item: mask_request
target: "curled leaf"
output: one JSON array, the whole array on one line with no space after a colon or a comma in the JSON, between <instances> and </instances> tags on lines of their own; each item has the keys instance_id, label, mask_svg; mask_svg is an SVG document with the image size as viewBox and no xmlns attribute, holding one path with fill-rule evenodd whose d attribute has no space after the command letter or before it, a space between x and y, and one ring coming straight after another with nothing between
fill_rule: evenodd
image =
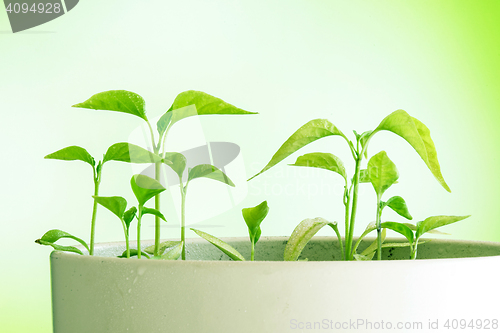
<instances>
[{"instance_id":1,"label":"curled leaf","mask_svg":"<svg viewBox=\"0 0 500 333\"><path fill-rule=\"evenodd\" d=\"M227 255L232 259L236 261L245 261L244 257L235 249L231 246L218 238L202 231L195 229L191 228L191 230L195 232L195 233L209 242L215 246L220 250Z\"/></svg>"},{"instance_id":2,"label":"curled leaf","mask_svg":"<svg viewBox=\"0 0 500 333\"><path fill-rule=\"evenodd\" d=\"M267 201L263 201L262 203L254 207L242 209L242 214L245 221L248 227L251 242L255 244L259 240L261 233L260 225L269 212L269 208L267 204Z\"/></svg>"},{"instance_id":3,"label":"curled leaf","mask_svg":"<svg viewBox=\"0 0 500 333\"><path fill-rule=\"evenodd\" d=\"M134 193L140 205L143 205L149 200L156 195L164 191L166 189L157 181L149 177L144 175L139 174L135 175L131 178L131 186Z\"/></svg>"},{"instance_id":4,"label":"curled leaf","mask_svg":"<svg viewBox=\"0 0 500 333\"><path fill-rule=\"evenodd\" d=\"M85 241L79 238L61 230L57 229L53 229L48 231L39 239L34 242L36 242L43 245L49 245L54 247L55 248L52 244L62 238L69 238L75 240L81 244L90 252L88 246ZM60 246L58 245L58 247L62 247ZM64 250L62 251L66 251L68 250ZM71 251L74 252L76 251Z\"/></svg>"},{"instance_id":5,"label":"curled leaf","mask_svg":"<svg viewBox=\"0 0 500 333\"><path fill-rule=\"evenodd\" d=\"M316 153L311 153L303 155L297 158L295 164L290 164L293 166L297 166L312 167L319 168L332 171L339 174L347 181L347 176L343 162L338 157L334 155L329 153L324 153L318 152Z\"/></svg>"},{"instance_id":6,"label":"curled leaf","mask_svg":"<svg viewBox=\"0 0 500 333\"><path fill-rule=\"evenodd\" d=\"M297 225L289 239L286 245L284 253L284 261L296 261L300 255L302 251L306 245L317 232L326 225L330 225L333 230L334 223L328 221L322 218L318 217L313 219L306 219L302 221Z\"/></svg>"},{"instance_id":7,"label":"curled leaf","mask_svg":"<svg viewBox=\"0 0 500 333\"><path fill-rule=\"evenodd\" d=\"M229 178L226 174L214 166L209 164L201 164L194 167L188 171L188 182L194 179L203 177L213 179L224 183L230 186L235 187L234 183Z\"/></svg>"},{"instance_id":8,"label":"curled leaf","mask_svg":"<svg viewBox=\"0 0 500 333\"><path fill-rule=\"evenodd\" d=\"M95 161L93 157L83 148L78 146L70 146L59 150L53 153L49 154L44 157L46 159L54 159L71 161L75 160L79 160L87 163L91 165L91 166L95 166Z\"/></svg>"}]
</instances>

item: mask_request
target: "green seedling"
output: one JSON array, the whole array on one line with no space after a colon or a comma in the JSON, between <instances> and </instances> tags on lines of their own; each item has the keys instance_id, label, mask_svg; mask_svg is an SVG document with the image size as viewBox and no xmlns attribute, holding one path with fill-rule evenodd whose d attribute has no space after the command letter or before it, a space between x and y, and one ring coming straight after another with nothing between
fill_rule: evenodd
<instances>
[{"instance_id":1,"label":"green seedling","mask_svg":"<svg viewBox=\"0 0 500 333\"><path fill-rule=\"evenodd\" d=\"M77 253L83 256L83 253L78 248L71 246L63 246L54 243L62 238L69 238L75 240L81 244L90 252L87 244L81 239L66 232L57 229L53 229L45 233L41 238L36 240L35 242L41 245L45 245L50 246L59 251L65 251Z\"/></svg>"},{"instance_id":2,"label":"green seedling","mask_svg":"<svg viewBox=\"0 0 500 333\"><path fill-rule=\"evenodd\" d=\"M93 196L96 197L98 196L101 179L102 170L105 163L109 161L118 161L132 163L152 163L161 161L160 157L138 146L127 143L118 143L109 147L102 160L96 164L95 159L84 148L77 146L71 146L64 148L44 157L47 159L53 159L69 161L79 160L88 163L92 168L93 172L94 192ZM91 229L89 255L94 255L94 245L97 210L97 201L94 199L91 223Z\"/></svg>"},{"instance_id":3,"label":"green seedling","mask_svg":"<svg viewBox=\"0 0 500 333\"><path fill-rule=\"evenodd\" d=\"M442 175L434 143L431 138L429 129L421 122L402 110L398 110L385 117L374 130L359 134L354 130L355 141L351 141L336 126L326 119L319 119L311 120L300 128L286 140L263 169L249 180L268 170L306 145L319 139L331 136L343 138L356 164L352 178L348 178L343 162L336 156L330 153L319 152L306 154L297 158L294 166L321 168L336 173L344 179L344 189L343 202L345 209L344 217L345 231L345 242L343 246L340 234L335 228L338 224L321 219L304 220L295 229L285 251L285 260L296 260L305 245L322 227L329 225L334 229L337 235L344 260L354 260L356 246L352 243L358 205L359 184L371 182L377 192L377 216L374 228L378 233L376 248L380 250L382 246L382 229L386 227L397 231L409 237L408 231L402 227L381 223L381 212L384 207L388 206L404 216L411 217L405 208L406 204L403 200L396 197L389 199L385 204L381 200L383 192L391 185L397 181L397 170L388 164L389 160L384 152L377 154L369 165L367 170L362 168L363 159L368 159L368 145L376 134L382 131L389 131L399 136L408 142L422 159L431 172L444 189L451 192ZM416 255L415 251L418 244L419 235L416 240L409 238L409 245L412 249L412 255ZM450 217L444 217L442 221L456 221L465 217Z\"/></svg>"},{"instance_id":4,"label":"green seedling","mask_svg":"<svg viewBox=\"0 0 500 333\"><path fill-rule=\"evenodd\" d=\"M161 117L156 124L156 128L158 133L155 142L155 135L151 124L147 117L146 112L145 100L139 95L130 91L120 90L112 90L95 94L84 102L73 105L73 107L98 110L113 111L131 114L144 120L149 128L152 150L154 154L166 158L165 148L167 135L174 124L181 120L192 116L203 115L240 115L257 114L254 112L249 112L236 107L220 99L203 92L190 90L181 93L177 96L169 109ZM159 257L160 241L160 217L155 217L155 242L154 255ZM158 182L160 178L162 160L155 160L155 178ZM158 194L155 198L155 209L160 211L160 198Z\"/></svg>"},{"instance_id":5,"label":"green seedling","mask_svg":"<svg viewBox=\"0 0 500 333\"><path fill-rule=\"evenodd\" d=\"M243 208L242 213L243 217L247 225L251 244L251 261L254 261L255 249L255 245L260 238L261 234L260 224L265 218L269 212L269 208L266 200L257 206L249 208ZM218 248L232 259L236 261L245 261L244 257L234 248L225 242L214 236L199 230L191 228L195 233L209 242Z\"/></svg>"},{"instance_id":6,"label":"green seedling","mask_svg":"<svg viewBox=\"0 0 500 333\"><path fill-rule=\"evenodd\" d=\"M179 178L179 182L181 199L181 234L182 250L181 252L182 260L186 260L185 239L186 223L185 218L185 208L187 191L189 183L193 180L199 178L207 178L219 181L233 187L235 186L226 174L214 166L207 164L202 164L188 169L188 178L186 182L183 181L183 175L187 162L185 156L180 153L165 153L165 161L171 162L169 165Z\"/></svg>"}]
</instances>

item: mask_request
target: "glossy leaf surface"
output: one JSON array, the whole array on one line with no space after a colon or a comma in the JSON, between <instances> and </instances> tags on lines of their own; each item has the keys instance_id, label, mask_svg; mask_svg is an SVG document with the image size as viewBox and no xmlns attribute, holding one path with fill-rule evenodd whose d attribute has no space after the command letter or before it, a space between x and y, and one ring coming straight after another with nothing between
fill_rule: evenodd
<instances>
[{"instance_id":1,"label":"glossy leaf surface","mask_svg":"<svg viewBox=\"0 0 500 333\"><path fill-rule=\"evenodd\" d=\"M126 210L127 202L124 198L119 196L105 197L97 196L93 196L97 203L101 205L109 210L119 218L122 219Z\"/></svg>"},{"instance_id":2,"label":"glossy leaf surface","mask_svg":"<svg viewBox=\"0 0 500 333\"><path fill-rule=\"evenodd\" d=\"M39 240L43 242L50 243L54 243L60 239L63 238L67 238L75 240L81 244L88 250L89 250L89 248L85 242L81 239L68 233L58 229L54 229L46 232Z\"/></svg>"},{"instance_id":3,"label":"glossy leaf surface","mask_svg":"<svg viewBox=\"0 0 500 333\"><path fill-rule=\"evenodd\" d=\"M450 193L450 190L441 173L436 151L435 146L431 138L429 129L421 122L417 119L412 117L403 110L397 110L382 120L378 127L372 132L371 137L377 132L383 130L390 131L400 136L410 144L420 156L440 184Z\"/></svg>"},{"instance_id":4,"label":"glossy leaf surface","mask_svg":"<svg viewBox=\"0 0 500 333\"><path fill-rule=\"evenodd\" d=\"M121 143L116 143L109 147L103 159L103 163L111 160L118 161L133 163L152 163L161 162L161 157L143 148L133 144L123 142Z\"/></svg>"},{"instance_id":5,"label":"glossy leaf surface","mask_svg":"<svg viewBox=\"0 0 500 333\"><path fill-rule=\"evenodd\" d=\"M254 244L258 242L261 234L261 230L260 225L261 223L267 215L269 211L269 207L268 206L267 201L263 201L262 203L254 207L242 209L242 214L245 221L248 227L250 239Z\"/></svg>"},{"instance_id":6,"label":"glossy leaf surface","mask_svg":"<svg viewBox=\"0 0 500 333\"><path fill-rule=\"evenodd\" d=\"M412 220L412 217L409 211L405 201L402 197L398 196L393 196L386 202L386 206L390 207L391 209L401 216L406 218L407 219Z\"/></svg>"},{"instance_id":7,"label":"glossy leaf surface","mask_svg":"<svg viewBox=\"0 0 500 333\"><path fill-rule=\"evenodd\" d=\"M203 177L213 179L224 183L230 186L234 187L235 185L227 175L220 170L214 166L207 164L201 164L194 167L188 171L188 182L194 179Z\"/></svg>"},{"instance_id":8,"label":"glossy leaf surface","mask_svg":"<svg viewBox=\"0 0 500 333\"><path fill-rule=\"evenodd\" d=\"M227 255L232 259L236 261L245 261L244 257L235 249L231 246L218 238L202 231L195 229L191 228L191 230L195 232L195 233L209 242L215 246L220 250Z\"/></svg>"},{"instance_id":9,"label":"glossy leaf surface","mask_svg":"<svg viewBox=\"0 0 500 333\"><path fill-rule=\"evenodd\" d=\"M332 171L339 174L347 181L347 176L343 162L338 157L334 155L329 153L324 153L318 152L316 153L311 153L303 155L297 158L295 164L290 164L293 166L297 166L312 167L319 168Z\"/></svg>"},{"instance_id":10,"label":"glossy leaf surface","mask_svg":"<svg viewBox=\"0 0 500 333\"><path fill-rule=\"evenodd\" d=\"M147 214L155 215L156 216L160 218L166 222L166 220L163 214L159 211L155 209L146 207L143 207L141 211L142 215Z\"/></svg>"},{"instance_id":11,"label":"glossy leaf surface","mask_svg":"<svg viewBox=\"0 0 500 333\"><path fill-rule=\"evenodd\" d=\"M134 206L124 212L123 217L123 219L126 225L127 229L130 227L130 224L135 216L136 216L137 210L138 209Z\"/></svg>"},{"instance_id":12,"label":"glossy leaf surface","mask_svg":"<svg viewBox=\"0 0 500 333\"><path fill-rule=\"evenodd\" d=\"M48 155L43 158L48 159L54 159L71 161L75 160L79 160L87 163L95 167L95 161L93 157L83 148L78 146L70 146L65 148L64 148Z\"/></svg>"},{"instance_id":13,"label":"glossy leaf surface","mask_svg":"<svg viewBox=\"0 0 500 333\"><path fill-rule=\"evenodd\" d=\"M140 205L143 205L149 200L156 195L164 191L165 189L159 182L147 176L139 174L140 175L134 175L131 179L131 186L134 193Z\"/></svg>"},{"instance_id":14,"label":"glossy leaf surface","mask_svg":"<svg viewBox=\"0 0 500 333\"><path fill-rule=\"evenodd\" d=\"M384 228L390 229L401 234L405 237L407 238L411 245L412 244L413 244L414 237L413 232L409 227L404 224L396 222L383 222L385 223L381 223L381 227Z\"/></svg>"},{"instance_id":15,"label":"glossy leaf surface","mask_svg":"<svg viewBox=\"0 0 500 333\"><path fill-rule=\"evenodd\" d=\"M100 110L114 111L128 113L139 117L147 121L144 99L139 94L124 90L112 90L95 94L85 101L74 105L72 107Z\"/></svg>"},{"instance_id":16,"label":"glossy leaf surface","mask_svg":"<svg viewBox=\"0 0 500 333\"><path fill-rule=\"evenodd\" d=\"M417 223L417 229L415 238L418 240L423 234L431 230L453 223L458 222L471 216L469 215L465 216L433 216L426 219Z\"/></svg>"},{"instance_id":17,"label":"glossy leaf surface","mask_svg":"<svg viewBox=\"0 0 500 333\"><path fill-rule=\"evenodd\" d=\"M306 219L302 221L297 225L289 239L286 245L284 253L284 261L296 261L299 257L302 251L306 245L317 232L326 225L330 225L333 229L334 224L320 217L312 219Z\"/></svg>"},{"instance_id":18,"label":"glossy leaf surface","mask_svg":"<svg viewBox=\"0 0 500 333\"><path fill-rule=\"evenodd\" d=\"M399 175L395 165L388 157L385 151L382 151L377 154L371 157L368 163L368 174L371 182L375 190L378 195L382 195L390 186L396 182L399 177Z\"/></svg>"},{"instance_id":19,"label":"glossy leaf surface","mask_svg":"<svg viewBox=\"0 0 500 333\"><path fill-rule=\"evenodd\" d=\"M301 127L286 140L286 141L273 156L266 166L258 173L251 178L249 180L255 177L269 169L296 151L310 143L327 136L338 135L345 138L345 135L334 125L326 119L316 119L310 121Z\"/></svg>"}]
</instances>

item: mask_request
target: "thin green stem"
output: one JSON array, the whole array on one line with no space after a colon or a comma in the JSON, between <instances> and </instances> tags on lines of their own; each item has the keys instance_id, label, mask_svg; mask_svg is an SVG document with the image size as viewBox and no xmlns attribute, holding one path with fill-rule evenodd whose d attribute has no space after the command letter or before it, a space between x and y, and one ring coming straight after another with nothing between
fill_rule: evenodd
<instances>
[{"instance_id":1,"label":"thin green stem","mask_svg":"<svg viewBox=\"0 0 500 333\"><path fill-rule=\"evenodd\" d=\"M343 260L347 260L344 253L342 240L341 237L340 233L337 226L336 221L335 224L330 224L333 229L335 232L338 238L339 246Z\"/></svg>"},{"instance_id":2,"label":"thin green stem","mask_svg":"<svg viewBox=\"0 0 500 333\"><path fill-rule=\"evenodd\" d=\"M160 233L160 218L157 216L155 216L155 239L154 256L158 256L159 255ZM155 164L155 180L159 182L160 182L161 163L159 162ZM160 212L160 196L158 193L155 197L155 209Z\"/></svg>"},{"instance_id":3,"label":"thin green stem","mask_svg":"<svg viewBox=\"0 0 500 333\"><path fill-rule=\"evenodd\" d=\"M251 243L251 261L254 261L255 244L252 240Z\"/></svg>"},{"instance_id":4,"label":"thin green stem","mask_svg":"<svg viewBox=\"0 0 500 333\"><path fill-rule=\"evenodd\" d=\"M186 186L183 186L182 179L180 183L181 197L181 241L183 245L182 246L182 252L181 256L182 260L186 260L185 239L185 201L187 189L187 183Z\"/></svg>"},{"instance_id":5,"label":"thin green stem","mask_svg":"<svg viewBox=\"0 0 500 333\"><path fill-rule=\"evenodd\" d=\"M140 237L141 225L142 213L143 205L138 204L138 213L137 217L138 221L137 230L137 254L139 260L141 257L141 246Z\"/></svg>"},{"instance_id":6,"label":"thin green stem","mask_svg":"<svg viewBox=\"0 0 500 333\"><path fill-rule=\"evenodd\" d=\"M352 260L353 254L351 251L353 239L354 228L355 224L355 220L357 209L358 196L358 192L360 173L360 168L362 156L363 155L359 154L356 160L355 169L355 173L353 179L353 190L351 195L352 197L352 206L350 219L349 232L348 238L346 240L346 253L348 260Z\"/></svg>"},{"instance_id":7,"label":"thin green stem","mask_svg":"<svg viewBox=\"0 0 500 333\"><path fill-rule=\"evenodd\" d=\"M377 237L377 260L381 260L382 258L382 249L381 220L382 209L381 206L381 195L377 193L377 208L376 217Z\"/></svg>"},{"instance_id":8,"label":"thin green stem","mask_svg":"<svg viewBox=\"0 0 500 333\"><path fill-rule=\"evenodd\" d=\"M126 248L127 258L130 258L130 254L129 239L129 235L128 230L126 226L126 224L123 218L120 218L124 231L125 238L126 242Z\"/></svg>"},{"instance_id":9,"label":"thin green stem","mask_svg":"<svg viewBox=\"0 0 500 333\"><path fill-rule=\"evenodd\" d=\"M345 185L344 197L345 213L345 239L347 242L349 231L349 210L351 202L351 196L352 186L348 189L347 179ZM344 260L347 260L347 257L345 257Z\"/></svg>"},{"instance_id":10,"label":"thin green stem","mask_svg":"<svg viewBox=\"0 0 500 333\"><path fill-rule=\"evenodd\" d=\"M98 207L97 200L94 198L97 197L99 192L99 187L101 179L102 165L98 164L97 170L93 165L94 185L94 196L93 209L91 221L91 225L90 246L89 255L94 255L95 232L96 219L97 211L97 205Z\"/></svg>"}]
</instances>

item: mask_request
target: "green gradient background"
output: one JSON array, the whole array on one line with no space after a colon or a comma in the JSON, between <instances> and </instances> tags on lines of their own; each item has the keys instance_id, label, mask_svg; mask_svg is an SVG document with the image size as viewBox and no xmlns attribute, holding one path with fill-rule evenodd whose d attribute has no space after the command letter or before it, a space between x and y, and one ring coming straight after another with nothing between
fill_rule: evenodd
<instances>
[{"instance_id":1,"label":"green gradient background","mask_svg":"<svg viewBox=\"0 0 500 333\"><path fill-rule=\"evenodd\" d=\"M140 121L125 115L69 108L98 91L126 88L145 97L150 118L161 115L179 92L190 89L203 90L261 115L247 118L203 118L206 138L234 142L241 146L248 176L260 170L287 136L311 118L328 118L346 133L373 129L385 115L401 107L430 127L445 177L453 192L446 194L407 143L383 132L371 142L371 154L385 148L401 172L400 184L389 191L406 197L415 219L438 214L473 215L469 220L447 228L454 238L500 241L498 222L500 193L498 171L499 156L500 8L499 1L181 1L81 1L75 9L61 18L22 33L11 34L6 13L0 9L0 45L2 172L2 255L0 273L0 331L5 332L51 332L49 250L32 243L48 229L59 228L83 237L88 234L92 189L89 166L43 160L43 155L72 144L84 146L96 157L113 143L125 140ZM288 235L302 218L320 216L330 219L342 219L341 198L321 193L279 195L279 189L327 181L339 187L334 175L308 171L292 171L283 164L249 183L249 197L235 209L207 221L205 230L219 236L246 235L239 210L267 199L272 210L263 225L263 235ZM131 170L125 165L107 166L101 194L123 193L132 198L127 188ZM121 227L101 209L97 241L121 240ZM373 220L374 193L367 187L362 200L356 232L364 230L365 221ZM348 161L348 150L334 139L325 139L300 152L331 151ZM173 229L165 229L164 237L174 237ZM144 233L152 237L151 220ZM293 163L295 155L286 161Z\"/></svg>"}]
</instances>

